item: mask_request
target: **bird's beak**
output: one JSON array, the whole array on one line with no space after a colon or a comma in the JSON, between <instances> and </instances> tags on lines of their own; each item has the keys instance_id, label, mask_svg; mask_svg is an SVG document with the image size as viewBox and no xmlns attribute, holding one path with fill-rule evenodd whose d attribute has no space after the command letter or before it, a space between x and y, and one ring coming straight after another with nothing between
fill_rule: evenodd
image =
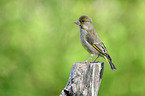
<instances>
[{"instance_id":1,"label":"bird's beak","mask_svg":"<svg viewBox=\"0 0 145 96\"><path fill-rule=\"evenodd\" d=\"M76 23L74 24L81 25L79 21L79 20L73 23Z\"/></svg>"}]
</instances>

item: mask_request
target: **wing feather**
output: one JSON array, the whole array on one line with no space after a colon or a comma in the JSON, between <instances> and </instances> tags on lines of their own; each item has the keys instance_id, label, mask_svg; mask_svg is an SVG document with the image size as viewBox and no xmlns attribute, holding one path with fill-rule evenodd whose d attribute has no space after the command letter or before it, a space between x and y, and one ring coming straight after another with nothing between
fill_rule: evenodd
<instances>
[{"instance_id":1,"label":"wing feather","mask_svg":"<svg viewBox=\"0 0 145 96\"><path fill-rule=\"evenodd\" d=\"M86 38L88 43L92 46L99 52L103 55L106 53L107 53L106 47L104 45L102 41L101 42L89 37L88 35Z\"/></svg>"}]
</instances>

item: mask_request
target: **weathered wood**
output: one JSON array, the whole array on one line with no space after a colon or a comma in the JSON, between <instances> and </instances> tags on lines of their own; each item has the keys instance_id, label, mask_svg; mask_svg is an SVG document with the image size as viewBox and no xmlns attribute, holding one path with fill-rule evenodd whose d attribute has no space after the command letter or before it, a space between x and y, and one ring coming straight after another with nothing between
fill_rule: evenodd
<instances>
[{"instance_id":1,"label":"weathered wood","mask_svg":"<svg viewBox=\"0 0 145 96\"><path fill-rule=\"evenodd\" d=\"M98 62L94 63L90 62L88 63L82 62L78 62L80 63L74 63L71 70L70 74L69 79L66 86L65 87L62 91L60 95L61 96L97 96L98 92L102 77L103 74L104 64L103 62Z\"/></svg>"}]
</instances>

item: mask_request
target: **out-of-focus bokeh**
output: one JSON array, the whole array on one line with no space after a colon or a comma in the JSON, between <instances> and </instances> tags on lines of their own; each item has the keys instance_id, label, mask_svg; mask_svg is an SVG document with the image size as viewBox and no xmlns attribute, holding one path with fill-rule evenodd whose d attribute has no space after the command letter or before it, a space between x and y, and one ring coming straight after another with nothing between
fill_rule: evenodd
<instances>
[{"instance_id":1,"label":"out-of-focus bokeh","mask_svg":"<svg viewBox=\"0 0 145 96\"><path fill-rule=\"evenodd\" d=\"M77 0L12 0L0 0L0 96L58 96L65 86L68 80L68 79L72 64L75 62L83 62L91 55L81 46L79 38L79 31L78 27L73 23L82 15L88 15L93 19L94 26L100 37L106 46L108 51L112 58L114 63L119 71L112 71L107 63L103 58L99 58L98 60L105 63L105 68L102 81L99 92L99 96L144 96L145 92L145 24L145 0Z\"/></svg>"}]
</instances>

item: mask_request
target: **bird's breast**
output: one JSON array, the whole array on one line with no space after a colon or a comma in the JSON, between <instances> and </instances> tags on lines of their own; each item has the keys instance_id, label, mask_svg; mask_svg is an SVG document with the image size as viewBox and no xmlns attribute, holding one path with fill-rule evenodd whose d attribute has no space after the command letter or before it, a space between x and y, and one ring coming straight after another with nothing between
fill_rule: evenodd
<instances>
[{"instance_id":1,"label":"bird's breast","mask_svg":"<svg viewBox=\"0 0 145 96\"><path fill-rule=\"evenodd\" d=\"M91 54L98 55L98 51L96 50L95 49L91 44L90 45L86 38L86 36L88 33L84 31L86 30L80 30L80 40L83 47Z\"/></svg>"}]
</instances>

